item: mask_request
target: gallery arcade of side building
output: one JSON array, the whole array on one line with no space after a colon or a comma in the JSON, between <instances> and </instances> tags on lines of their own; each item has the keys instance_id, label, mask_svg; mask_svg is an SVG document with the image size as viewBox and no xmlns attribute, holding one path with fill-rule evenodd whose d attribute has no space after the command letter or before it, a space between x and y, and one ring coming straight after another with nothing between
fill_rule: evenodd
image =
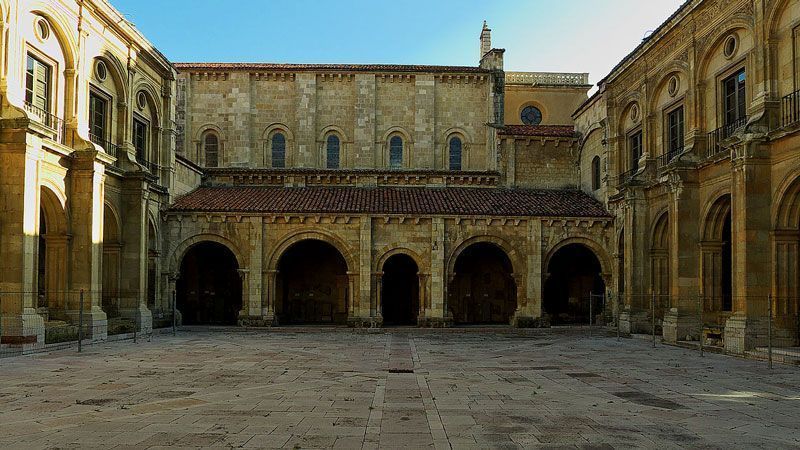
<instances>
[{"instance_id":1,"label":"gallery arcade of side building","mask_svg":"<svg viewBox=\"0 0 800 450\"><path fill-rule=\"evenodd\" d=\"M76 292L84 291L83 318L90 323L94 339L102 340L119 322L134 321L145 331L172 314L173 295L183 324L237 324L245 326L304 324L454 326L465 324L501 324L530 327L593 322L618 323L623 332L641 332L656 323L666 341L697 340L700 335L737 354L764 344L770 324L775 345L797 345L800 219L800 3L788 0L689 0L606 76L590 99L587 74L503 71L504 50L492 47L489 27L481 29L478 64L463 66L230 63L171 63L105 0L0 0L0 286L3 347L42 342L51 324L75 322L81 305Z\"/></svg>"}]
</instances>

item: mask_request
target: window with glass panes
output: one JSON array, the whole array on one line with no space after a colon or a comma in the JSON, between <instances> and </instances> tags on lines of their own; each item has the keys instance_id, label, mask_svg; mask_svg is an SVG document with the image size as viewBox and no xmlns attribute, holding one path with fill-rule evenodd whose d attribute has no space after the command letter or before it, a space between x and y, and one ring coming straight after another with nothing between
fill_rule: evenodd
<instances>
[{"instance_id":1,"label":"window with glass panes","mask_svg":"<svg viewBox=\"0 0 800 450\"><path fill-rule=\"evenodd\" d=\"M681 151L684 145L684 108L681 106L668 113L667 123L668 127L668 152L673 155Z\"/></svg>"},{"instance_id":2,"label":"window with glass panes","mask_svg":"<svg viewBox=\"0 0 800 450\"><path fill-rule=\"evenodd\" d=\"M638 170L638 166L639 160L642 155L643 148L642 147L642 131L637 131L630 136L629 139L630 166L630 170Z\"/></svg>"},{"instance_id":3,"label":"window with glass panes","mask_svg":"<svg viewBox=\"0 0 800 450\"><path fill-rule=\"evenodd\" d=\"M600 166L601 162L599 157L595 156L592 160L591 166L592 174L592 190L597 190L600 188L601 168Z\"/></svg>"},{"instance_id":4,"label":"window with glass panes","mask_svg":"<svg viewBox=\"0 0 800 450\"><path fill-rule=\"evenodd\" d=\"M27 58L25 88L25 102L45 112L50 112L51 78L52 67L48 65L32 55L28 54Z\"/></svg>"},{"instance_id":5,"label":"window with glass panes","mask_svg":"<svg viewBox=\"0 0 800 450\"><path fill-rule=\"evenodd\" d=\"M271 160L273 168L285 168L285 159L286 141L285 137L283 133L278 132L273 135L271 145Z\"/></svg>"},{"instance_id":6,"label":"window with glass panes","mask_svg":"<svg viewBox=\"0 0 800 450\"><path fill-rule=\"evenodd\" d=\"M108 107L108 101L104 98L94 92L90 92L89 107L89 119L90 133L93 138L103 141L107 139Z\"/></svg>"},{"instance_id":7,"label":"window with glass panes","mask_svg":"<svg viewBox=\"0 0 800 450\"><path fill-rule=\"evenodd\" d=\"M327 155L326 162L326 167L329 169L338 169L340 161L340 141L337 135L331 135L327 137L326 150Z\"/></svg>"},{"instance_id":8,"label":"window with glass panes","mask_svg":"<svg viewBox=\"0 0 800 450\"><path fill-rule=\"evenodd\" d=\"M390 139L389 160L389 168L401 168L403 159L403 139L399 136L395 136Z\"/></svg>"},{"instance_id":9,"label":"window with glass panes","mask_svg":"<svg viewBox=\"0 0 800 450\"><path fill-rule=\"evenodd\" d=\"M219 163L219 140L216 134L210 132L205 135L204 141L205 161L205 165L208 167L218 167Z\"/></svg>"},{"instance_id":10,"label":"window with glass panes","mask_svg":"<svg viewBox=\"0 0 800 450\"><path fill-rule=\"evenodd\" d=\"M742 70L727 78L723 82L724 106L724 115L725 125L732 125L745 119L746 113L746 89L745 85L746 80L745 71Z\"/></svg>"},{"instance_id":11,"label":"window with glass panes","mask_svg":"<svg viewBox=\"0 0 800 450\"><path fill-rule=\"evenodd\" d=\"M133 143L136 153L137 162L146 162L147 148L147 130L148 126L146 122L137 118L133 118Z\"/></svg>"},{"instance_id":12,"label":"window with glass panes","mask_svg":"<svg viewBox=\"0 0 800 450\"><path fill-rule=\"evenodd\" d=\"M458 171L462 169L462 149L463 145L461 139L457 137L450 138L449 153L449 166L450 170L454 171Z\"/></svg>"}]
</instances>

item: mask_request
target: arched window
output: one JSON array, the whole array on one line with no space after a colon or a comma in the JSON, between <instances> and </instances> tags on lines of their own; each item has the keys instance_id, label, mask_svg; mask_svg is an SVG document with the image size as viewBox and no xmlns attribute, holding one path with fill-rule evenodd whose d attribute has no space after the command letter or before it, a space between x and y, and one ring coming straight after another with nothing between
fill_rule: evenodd
<instances>
[{"instance_id":1,"label":"arched window","mask_svg":"<svg viewBox=\"0 0 800 450\"><path fill-rule=\"evenodd\" d=\"M596 190L600 188L600 184L601 172L600 165L601 161L599 156L595 156L592 160L591 166L592 190Z\"/></svg>"},{"instance_id":2,"label":"arched window","mask_svg":"<svg viewBox=\"0 0 800 450\"><path fill-rule=\"evenodd\" d=\"M395 136L390 139L389 158L389 167L393 169L401 168L403 163L403 139L399 136Z\"/></svg>"},{"instance_id":3,"label":"arched window","mask_svg":"<svg viewBox=\"0 0 800 450\"><path fill-rule=\"evenodd\" d=\"M219 140L216 134L212 133L209 133L205 135L203 146L204 144L205 163L206 167L218 167L219 163Z\"/></svg>"},{"instance_id":4,"label":"arched window","mask_svg":"<svg viewBox=\"0 0 800 450\"><path fill-rule=\"evenodd\" d=\"M285 168L286 139L284 134L280 132L276 132L272 137L271 144L271 160L273 168Z\"/></svg>"},{"instance_id":5,"label":"arched window","mask_svg":"<svg viewBox=\"0 0 800 450\"><path fill-rule=\"evenodd\" d=\"M326 167L329 169L338 169L340 164L340 140L338 136L334 135L329 135L326 142L326 156L327 154Z\"/></svg>"},{"instance_id":6,"label":"arched window","mask_svg":"<svg viewBox=\"0 0 800 450\"><path fill-rule=\"evenodd\" d=\"M462 147L463 147L461 139L458 137L452 137L449 142L449 166L450 170L455 171L460 171L462 168Z\"/></svg>"}]
</instances>

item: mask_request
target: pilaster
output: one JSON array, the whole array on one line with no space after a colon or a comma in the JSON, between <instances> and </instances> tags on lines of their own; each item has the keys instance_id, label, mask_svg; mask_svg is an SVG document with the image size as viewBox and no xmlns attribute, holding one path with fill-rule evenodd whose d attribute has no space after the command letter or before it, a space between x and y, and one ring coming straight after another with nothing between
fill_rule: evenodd
<instances>
[{"instance_id":1,"label":"pilaster","mask_svg":"<svg viewBox=\"0 0 800 450\"><path fill-rule=\"evenodd\" d=\"M70 210L75 212L69 215L70 229L72 235L69 270L70 276L70 288L75 295L68 296L65 313L73 323L77 323L80 306L78 292L84 292L83 319L88 326L94 339L105 339L107 332L107 317L102 308L102 278L101 274L104 208L104 185L105 181L104 164L96 159L96 151L73 152L72 167L70 171L71 190L70 195Z\"/></svg>"},{"instance_id":2,"label":"pilaster","mask_svg":"<svg viewBox=\"0 0 800 450\"><path fill-rule=\"evenodd\" d=\"M317 154L318 151L316 143L316 130L317 88L316 75L313 73L297 73L295 78L297 97L297 104L295 114L295 119L297 126L297 130L295 137L297 156L295 160L297 163L297 167L317 167L320 159Z\"/></svg>"},{"instance_id":3,"label":"pilaster","mask_svg":"<svg viewBox=\"0 0 800 450\"><path fill-rule=\"evenodd\" d=\"M771 292L771 278L770 269L772 265L770 239L771 219L771 176L768 155L761 142L749 139L734 145L733 157L732 198L732 267L733 315L726 320L724 340L726 351L739 354L767 342L767 329L768 299Z\"/></svg>"},{"instance_id":4,"label":"pilaster","mask_svg":"<svg viewBox=\"0 0 800 450\"><path fill-rule=\"evenodd\" d=\"M356 118L354 138L354 164L355 168L374 168L376 159L375 151L376 133L376 79L374 74L355 74L356 94L355 112Z\"/></svg>"},{"instance_id":5,"label":"pilaster","mask_svg":"<svg viewBox=\"0 0 800 450\"><path fill-rule=\"evenodd\" d=\"M436 161L444 161L440 154L437 158L434 139L436 134L435 125L435 78L431 75L417 74L415 80L415 113L414 146L413 160L410 162L412 167L423 169L436 169Z\"/></svg>"},{"instance_id":6,"label":"pilaster","mask_svg":"<svg viewBox=\"0 0 800 450\"><path fill-rule=\"evenodd\" d=\"M147 207L149 200L149 190L145 173L128 173L123 181L122 198L122 240L124 244L122 250L122 273L120 291L120 314L141 324L142 328L152 326L152 315L147 306L147 268L148 259L147 236L148 221L147 214Z\"/></svg>"}]
</instances>

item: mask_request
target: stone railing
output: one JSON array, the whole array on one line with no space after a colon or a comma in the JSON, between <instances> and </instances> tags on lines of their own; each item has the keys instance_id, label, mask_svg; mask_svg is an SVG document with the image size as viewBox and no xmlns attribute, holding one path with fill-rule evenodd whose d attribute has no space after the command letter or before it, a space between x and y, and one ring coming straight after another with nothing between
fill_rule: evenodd
<instances>
[{"instance_id":1,"label":"stone railing","mask_svg":"<svg viewBox=\"0 0 800 450\"><path fill-rule=\"evenodd\" d=\"M505 80L506 84L537 85L555 85L580 86L589 84L589 73L566 73L544 72L505 72Z\"/></svg>"}]
</instances>

